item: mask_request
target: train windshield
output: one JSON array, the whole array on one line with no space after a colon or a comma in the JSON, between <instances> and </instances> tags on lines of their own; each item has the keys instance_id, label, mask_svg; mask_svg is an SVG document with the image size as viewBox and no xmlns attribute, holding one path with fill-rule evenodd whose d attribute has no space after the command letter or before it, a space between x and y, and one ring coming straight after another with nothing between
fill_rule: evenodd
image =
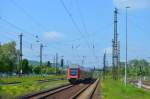
<instances>
[{"instance_id":1,"label":"train windshield","mask_svg":"<svg viewBox=\"0 0 150 99\"><path fill-rule=\"evenodd\" d=\"M70 75L72 76L76 76L77 74L77 68L71 68L70 71Z\"/></svg>"}]
</instances>

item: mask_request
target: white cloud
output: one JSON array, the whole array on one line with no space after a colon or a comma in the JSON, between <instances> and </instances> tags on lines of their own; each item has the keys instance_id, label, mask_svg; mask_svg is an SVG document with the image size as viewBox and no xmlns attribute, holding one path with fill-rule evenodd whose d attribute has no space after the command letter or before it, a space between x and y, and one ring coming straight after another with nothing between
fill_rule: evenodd
<instances>
[{"instance_id":1,"label":"white cloud","mask_svg":"<svg viewBox=\"0 0 150 99\"><path fill-rule=\"evenodd\" d=\"M150 6L150 0L112 0L114 1L114 5L118 8L125 9L126 6L130 6L132 10L140 9L149 8Z\"/></svg>"},{"instance_id":2,"label":"white cloud","mask_svg":"<svg viewBox=\"0 0 150 99\"><path fill-rule=\"evenodd\" d=\"M59 32L53 31L49 32L45 32L44 34L44 37L50 40L58 39L63 37L63 34Z\"/></svg>"},{"instance_id":3,"label":"white cloud","mask_svg":"<svg viewBox=\"0 0 150 99\"><path fill-rule=\"evenodd\" d=\"M112 47L108 47L108 48L103 49L103 53L106 51L107 54L112 54Z\"/></svg>"}]
</instances>

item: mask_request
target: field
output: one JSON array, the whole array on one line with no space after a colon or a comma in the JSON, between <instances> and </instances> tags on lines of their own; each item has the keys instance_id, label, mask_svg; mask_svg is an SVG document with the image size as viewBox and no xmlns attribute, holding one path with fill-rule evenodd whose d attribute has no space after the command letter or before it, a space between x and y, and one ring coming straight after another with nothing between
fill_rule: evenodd
<instances>
[{"instance_id":1,"label":"field","mask_svg":"<svg viewBox=\"0 0 150 99\"><path fill-rule=\"evenodd\" d=\"M61 75L61 76L52 75L50 76L38 76L22 77L14 77L2 78L0 82L2 83L15 82L17 81L18 83L18 81L22 83L14 84L1 84L0 87L0 96L1 96L0 98L4 98L5 96L5 99L8 98L8 99L10 98L14 98L14 97L30 93L45 89L50 88L51 88L62 85L62 84L66 84L67 82L67 80L66 79L62 80L59 78L65 77ZM38 80L47 80L45 79L50 79L46 82L41 82Z\"/></svg>"},{"instance_id":2,"label":"field","mask_svg":"<svg viewBox=\"0 0 150 99\"><path fill-rule=\"evenodd\" d=\"M150 91L145 91L147 90L137 88L132 85L127 85L127 86L126 88L123 84L123 82L119 81L114 81L111 79L108 79L101 81L101 88L102 86L101 91L102 99L150 99Z\"/></svg>"}]
</instances>

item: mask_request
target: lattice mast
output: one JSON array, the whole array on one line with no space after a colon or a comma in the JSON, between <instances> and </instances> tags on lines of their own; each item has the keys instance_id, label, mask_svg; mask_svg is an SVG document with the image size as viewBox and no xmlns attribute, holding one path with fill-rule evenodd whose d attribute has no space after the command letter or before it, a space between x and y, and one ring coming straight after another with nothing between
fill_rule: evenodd
<instances>
[{"instance_id":1,"label":"lattice mast","mask_svg":"<svg viewBox=\"0 0 150 99\"><path fill-rule=\"evenodd\" d=\"M114 15L114 37L112 41L112 67L113 65L112 71L113 79L116 80L118 79L118 72L119 62L120 64L119 60L120 61L119 53L120 55L119 48L118 33L117 26L118 28L118 23L117 25L118 21L118 10L119 9L115 8Z\"/></svg>"}]
</instances>

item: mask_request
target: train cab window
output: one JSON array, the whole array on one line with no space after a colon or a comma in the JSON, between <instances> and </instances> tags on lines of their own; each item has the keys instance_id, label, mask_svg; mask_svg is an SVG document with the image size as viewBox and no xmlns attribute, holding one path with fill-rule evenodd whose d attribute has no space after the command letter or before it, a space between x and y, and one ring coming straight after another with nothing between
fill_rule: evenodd
<instances>
[{"instance_id":1,"label":"train cab window","mask_svg":"<svg viewBox=\"0 0 150 99\"><path fill-rule=\"evenodd\" d=\"M77 74L77 68L71 68L70 71L70 75L72 76L76 76Z\"/></svg>"}]
</instances>

